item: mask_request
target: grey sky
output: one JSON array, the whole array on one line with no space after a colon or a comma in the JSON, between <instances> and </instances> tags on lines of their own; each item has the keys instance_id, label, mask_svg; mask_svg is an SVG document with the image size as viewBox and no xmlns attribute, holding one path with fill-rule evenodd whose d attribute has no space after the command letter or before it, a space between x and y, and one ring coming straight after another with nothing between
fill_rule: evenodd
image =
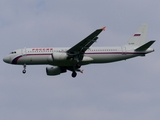
<instances>
[{"instance_id":1,"label":"grey sky","mask_svg":"<svg viewBox=\"0 0 160 120\"><path fill-rule=\"evenodd\" d=\"M68 0L64 1L60 0L13 0L1 0L0 3L0 58L1 60L0 67L0 120L36 120L34 119L43 120L83 120L102 120L106 119L113 120L143 120L158 120L160 117L159 113L160 109L160 103L159 72L160 68L158 51L160 50L159 43L160 19L159 15L160 7L160 1L156 0L136 0L132 1L124 0L102 0L98 1L88 0ZM90 65L82 67L84 70L84 74L78 74L77 78L73 79L70 72L53 77L48 77L45 72L45 66L27 66L27 72L24 76L21 72L23 67L5 64L2 60L5 55L15 49L27 47L46 47L50 46L57 47L72 46L84 38L96 29L106 26L106 31L101 33L99 36L98 42L93 45L98 46L123 45L142 23L149 23L149 28L147 40L156 39L156 43L153 45L155 52L147 55L146 57L139 57L128 60L115 63L99 65Z\"/></svg>"}]
</instances>

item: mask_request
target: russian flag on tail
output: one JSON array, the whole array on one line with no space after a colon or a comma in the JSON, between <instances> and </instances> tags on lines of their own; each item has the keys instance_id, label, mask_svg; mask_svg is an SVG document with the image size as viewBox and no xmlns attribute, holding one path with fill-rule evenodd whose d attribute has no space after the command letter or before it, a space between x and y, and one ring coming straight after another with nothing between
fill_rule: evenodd
<instances>
[{"instance_id":1,"label":"russian flag on tail","mask_svg":"<svg viewBox=\"0 0 160 120\"><path fill-rule=\"evenodd\" d=\"M141 34L134 34L134 36L141 36Z\"/></svg>"}]
</instances>

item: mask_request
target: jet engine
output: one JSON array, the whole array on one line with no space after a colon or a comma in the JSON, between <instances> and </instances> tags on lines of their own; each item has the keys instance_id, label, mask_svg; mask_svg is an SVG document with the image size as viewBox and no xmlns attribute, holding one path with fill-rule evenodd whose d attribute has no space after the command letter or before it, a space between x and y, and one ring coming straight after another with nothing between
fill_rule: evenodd
<instances>
[{"instance_id":1,"label":"jet engine","mask_svg":"<svg viewBox=\"0 0 160 120\"><path fill-rule=\"evenodd\" d=\"M66 72L66 69L65 69L58 67L46 67L46 74L50 76L53 76L58 75L62 73Z\"/></svg>"}]
</instances>

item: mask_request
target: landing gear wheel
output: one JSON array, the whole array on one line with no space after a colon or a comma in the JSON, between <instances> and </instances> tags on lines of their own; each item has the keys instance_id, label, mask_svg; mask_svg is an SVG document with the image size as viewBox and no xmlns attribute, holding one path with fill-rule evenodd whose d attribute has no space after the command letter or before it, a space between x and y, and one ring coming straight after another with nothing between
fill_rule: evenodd
<instances>
[{"instance_id":1,"label":"landing gear wheel","mask_svg":"<svg viewBox=\"0 0 160 120\"><path fill-rule=\"evenodd\" d=\"M77 74L74 70L74 72L72 72L72 76L74 79L77 75Z\"/></svg>"},{"instance_id":2,"label":"landing gear wheel","mask_svg":"<svg viewBox=\"0 0 160 120\"><path fill-rule=\"evenodd\" d=\"M25 74L26 72L26 70L23 70L22 73Z\"/></svg>"}]
</instances>

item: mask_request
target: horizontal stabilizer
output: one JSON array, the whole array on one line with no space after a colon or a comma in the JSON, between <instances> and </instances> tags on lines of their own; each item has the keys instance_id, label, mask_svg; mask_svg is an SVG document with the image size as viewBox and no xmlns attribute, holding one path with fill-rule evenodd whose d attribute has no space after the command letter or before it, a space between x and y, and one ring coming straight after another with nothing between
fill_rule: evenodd
<instances>
[{"instance_id":1,"label":"horizontal stabilizer","mask_svg":"<svg viewBox=\"0 0 160 120\"><path fill-rule=\"evenodd\" d=\"M155 41L155 40L151 41L150 41L141 46L134 50L137 51L144 51L148 49Z\"/></svg>"}]
</instances>

